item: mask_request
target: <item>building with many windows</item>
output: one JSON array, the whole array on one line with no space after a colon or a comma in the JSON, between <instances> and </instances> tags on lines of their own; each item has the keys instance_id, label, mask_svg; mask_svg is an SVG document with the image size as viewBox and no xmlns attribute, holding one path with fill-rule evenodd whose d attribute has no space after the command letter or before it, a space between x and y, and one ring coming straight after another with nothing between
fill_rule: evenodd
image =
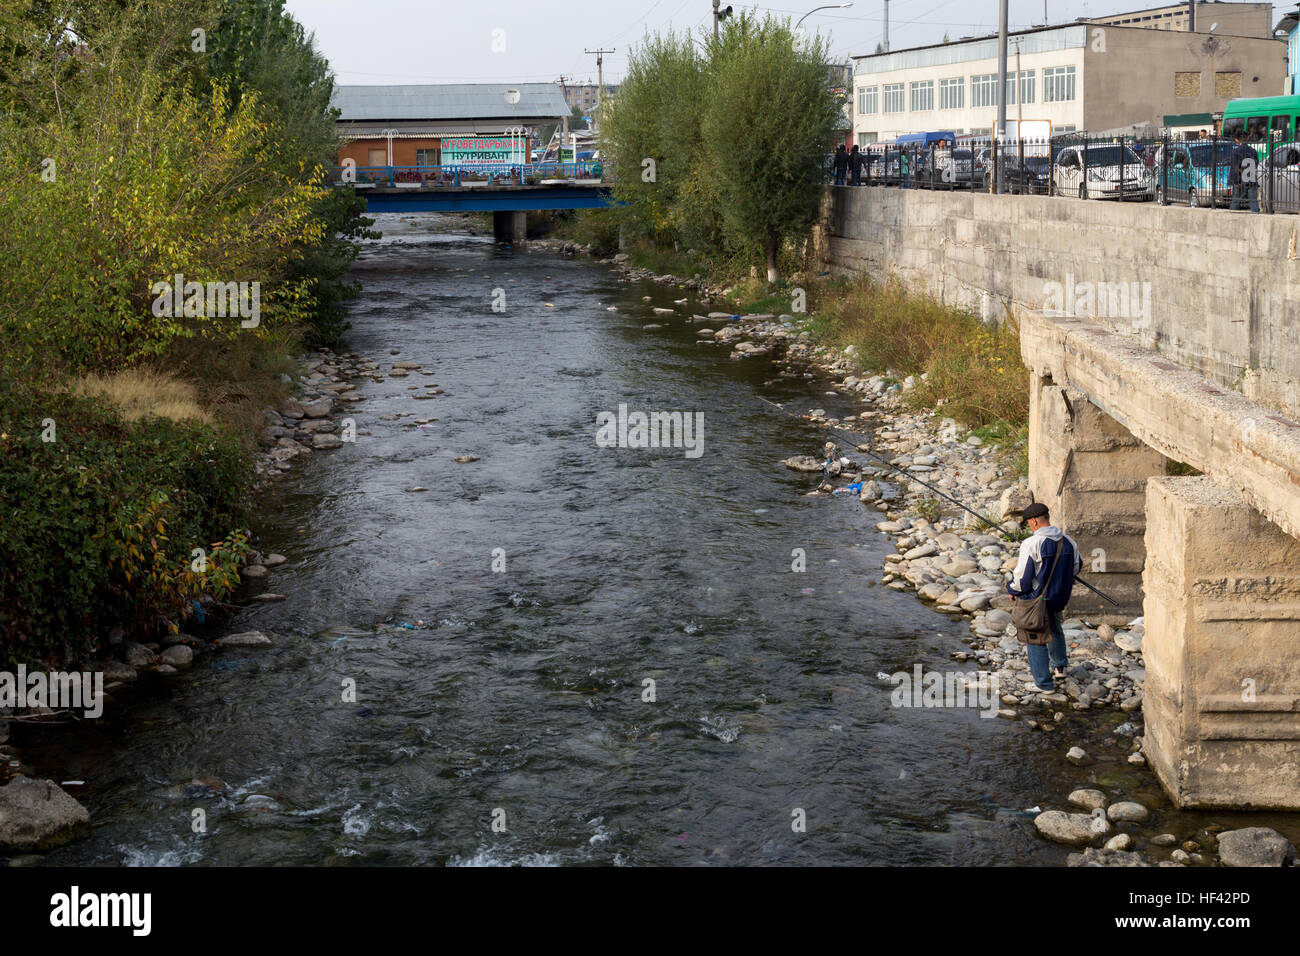
<instances>
[{"instance_id":1,"label":"building with many windows","mask_svg":"<svg viewBox=\"0 0 1300 956\"><path fill-rule=\"evenodd\" d=\"M563 96L570 109L580 109L584 115L593 117L598 104L601 100L602 94L596 84L569 84L561 86ZM618 92L619 84L606 84L603 90L603 97L607 99L613 97Z\"/></svg>"},{"instance_id":2,"label":"building with many windows","mask_svg":"<svg viewBox=\"0 0 1300 956\"><path fill-rule=\"evenodd\" d=\"M1049 120L1056 131L1109 130L1130 126L1161 126L1167 114L1209 114L1220 111L1234 97L1273 95L1286 84L1286 43L1273 37L1267 14L1257 24L1243 17L1234 20L1260 32L1258 36L1222 35L1210 11L1228 7L1271 9L1261 4L1198 4L1196 33L1187 33L1185 18L1177 28L1172 18L1152 21L1143 26L1115 23L1141 15L1133 14L1015 32L1009 35L1006 96L1008 120ZM905 133L947 130L962 134L989 134L998 117L998 37L990 36L854 58L854 138L860 144L892 140ZM1151 15L1174 9L1158 7Z\"/></svg>"}]
</instances>

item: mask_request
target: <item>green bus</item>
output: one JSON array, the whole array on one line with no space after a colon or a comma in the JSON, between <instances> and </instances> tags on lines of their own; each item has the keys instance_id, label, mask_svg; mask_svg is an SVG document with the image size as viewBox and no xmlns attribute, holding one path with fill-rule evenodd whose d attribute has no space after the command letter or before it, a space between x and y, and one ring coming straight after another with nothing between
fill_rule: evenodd
<instances>
[{"instance_id":1,"label":"green bus","mask_svg":"<svg viewBox=\"0 0 1300 956\"><path fill-rule=\"evenodd\" d=\"M1295 142L1297 118L1300 114L1300 95L1283 95L1268 97L1240 98L1229 101L1224 110L1220 136L1230 139L1239 131L1243 133L1245 142L1255 147L1261 159L1265 157L1271 139L1272 144Z\"/></svg>"}]
</instances>

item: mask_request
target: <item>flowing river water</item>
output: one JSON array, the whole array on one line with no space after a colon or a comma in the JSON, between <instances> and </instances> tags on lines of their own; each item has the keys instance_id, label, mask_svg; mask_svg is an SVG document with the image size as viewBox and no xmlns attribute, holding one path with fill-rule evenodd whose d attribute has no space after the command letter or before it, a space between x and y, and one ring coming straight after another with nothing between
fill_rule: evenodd
<instances>
[{"instance_id":1,"label":"flowing river water","mask_svg":"<svg viewBox=\"0 0 1300 956\"><path fill-rule=\"evenodd\" d=\"M922 666L947 670L967 624L935 613L911 596L878 586L882 558L893 546L854 497L803 497L816 479L785 470L779 459L819 449L823 435L759 399L845 412L853 406L813 378L774 378L769 359L727 360L679 321L649 332L650 308L684 294L666 286L622 283L608 267L539 251L504 248L440 222L379 217L387 238L368 247L354 268L366 289L353 308L345 348L380 361L421 361L447 393L434 401L412 401L407 379L363 380L356 443L311 458L260 502L262 548L289 556L269 584L289 599L240 611L224 628L268 633L275 647L210 654L165 688L139 692L92 729L51 734L33 759L41 775L87 782L74 791L93 813L93 834L45 857L50 864L1062 864L1066 850L1037 838L1027 807L1063 805L1065 794L1092 779L1062 759L1070 744L1106 733L1095 719L1049 735L969 709L894 709L884 674ZM597 448L596 415L619 408L705 413L704 452ZM1117 750L1111 765L1132 798L1167 807L1150 774L1130 772ZM402 411L439 419L428 428L379 419ZM204 776L226 782L220 794L185 785ZM806 550L807 572L791 572L793 549ZM506 312L489 308L496 288L506 290ZM194 810L203 809L207 832L193 833ZM356 681L356 703L342 700L347 680ZM642 700L646 678L655 681L655 702ZM791 827L801 809L807 832Z\"/></svg>"}]
</instances>

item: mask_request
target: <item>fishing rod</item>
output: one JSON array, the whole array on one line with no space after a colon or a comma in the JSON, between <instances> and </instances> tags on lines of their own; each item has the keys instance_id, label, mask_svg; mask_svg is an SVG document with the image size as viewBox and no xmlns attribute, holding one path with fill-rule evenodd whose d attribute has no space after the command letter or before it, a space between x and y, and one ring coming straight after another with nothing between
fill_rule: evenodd
<instances>
[{"instance_id":1,"label":"fishing rod","mask_svg":"<svg viewBox=\"0 0 1300 956\"><path fill-rule=\"evenodd\" d=\"M870 449L871 436L836 428L828 425L822 425L823 428L839 437L846 436L840 440L853 445L855 450L868 455L886 467L905 476L909 480L919 484L973 516L1001 534L1003 530L1000 526L966 505L920 478L887 460ZM1076 574L1075 581L1113 605L1120 606L1118 602ZM758 395L761 400L789 416L801 421L808 420L789 411L782 406ZM854 439L868 439L865 443Z\"/></svg>"}]
</instances>

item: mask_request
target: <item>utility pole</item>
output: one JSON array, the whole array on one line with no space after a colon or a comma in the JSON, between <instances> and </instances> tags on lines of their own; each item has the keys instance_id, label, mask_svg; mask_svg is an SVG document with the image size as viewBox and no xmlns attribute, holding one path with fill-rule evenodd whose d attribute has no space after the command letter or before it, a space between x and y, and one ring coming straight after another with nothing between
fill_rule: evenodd
<instances>
[{"instance_id":1,"label":"utility pole","mask_svg":"<svg viewBox=\"0 0 1300 956\"><path fill-rule=\"evenodd\" d=\"M603 54L616 52L616 48L607 50L603 49L592 50L584 49L584 53L597 55L598 79L597 103L596 110L598 119L601 106L603 102Z\"/></svg>"},{"instance_id":2,"label":"utility pole","mask_svg":"<svg viewBox=\"0 0 1300 956\"><path fill-rule=\"evenodd\" d=\"M713 30L715 42L719 37L719 25L721 21L732 15L733 9L729 4L725 9L720 9L720 0L712 0L713 22Z\"/></svg>"},{"instance_id":3,"label":"utility pole","mask_svg":"<svg viewBox=\"0 0 1300 956\"><path fill-rule=\"evenodd\" d=\"M568 109L563 116L560 131L560 145L561 151L565 141L567 140L569 132L569 114L572 109ZM561 74L559 81L566 104L568 108L567 93L567 88L565 84L565 77Z\"/></svg>"},{"instance_id":4,"label":"utility pole","mask_svg":"<svg viewBox=\"0 0 1300 956\"><path fill-rule=\"evenodd\" d=\"M884 52L889 52L889 0L884 0L884 43L883 41Z\"/></svg>"},{"instance_id":5,"label":"utility pole","mask_svg":"<svg viewBox=\"0 0 1300 956\"><path fill-rule=\"evenodd\" d=\"M1018 158L1019 168L1016 174L1025 176L1024 163L1023 114L1023 87L1020 80L1021 72L1021 52L1020 45L1021 37L1016 37L1016 75L1015 86L1017 97L1017 126Z\"/></svg>"},{"instance_id":6,"label":"utility pole","mask_svg":"<svg viewBox=\"0 0 1300 956\"><path fill-rule=\"evenodd\" d=\"M994 154L995 160L1001 159L1002 148L997 139L1006 135L1006 102L1007 54L1008 0L1000 0L999 9L998 64L999 85L997 98L998 102L997 126L995 133ZM1003 172L1004 162L995 162L997 177L997 185L996 192L1001 193L1003 185Z\"/></svg>"}]
</instances>

